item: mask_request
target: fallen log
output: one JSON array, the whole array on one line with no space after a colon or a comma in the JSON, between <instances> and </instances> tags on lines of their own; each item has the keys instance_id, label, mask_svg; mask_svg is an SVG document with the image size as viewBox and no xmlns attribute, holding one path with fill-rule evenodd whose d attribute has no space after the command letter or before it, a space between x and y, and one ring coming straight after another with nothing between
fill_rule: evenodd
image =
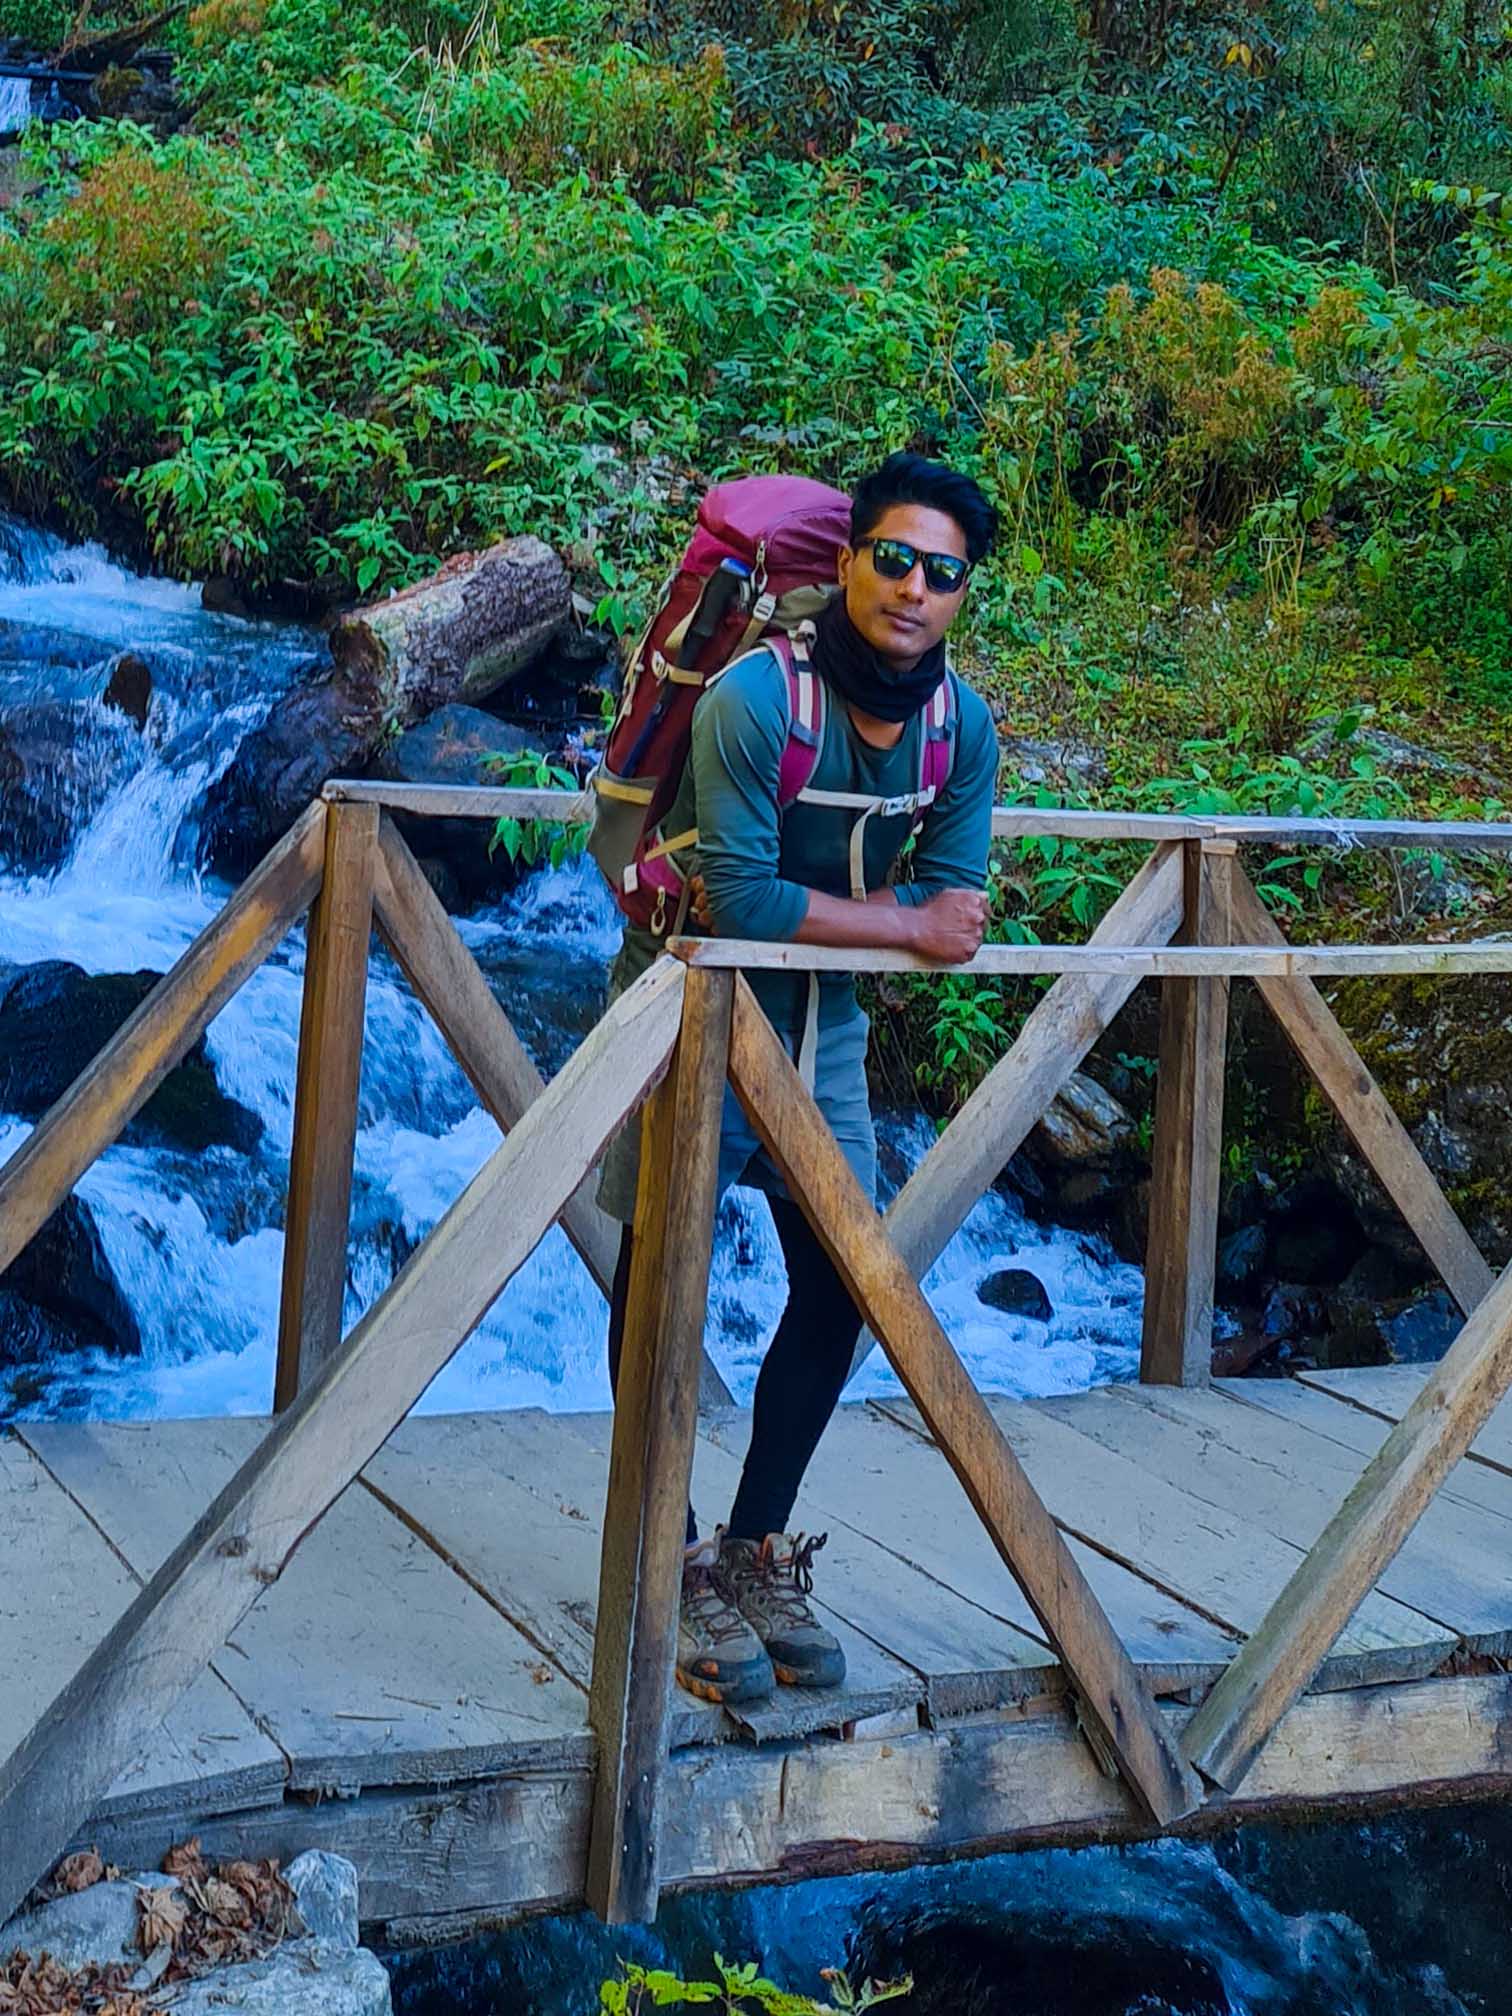
<instances>
[{"instance_id":1,"label":"fallen log","mask_svg":"<svg viewBox=\"0 0 1512 2016\"><path fill-rule=\"evenodd\" d=\"M113 64L119 64L132 55L185 12L189 0L176 0L160 12L133 23L101 30L92 35L73 31L54 53L53 60L58 62L67 59L85 68L92 74Z\"/></svg>"},{"instance_id":2,"label":"fallen log","mask_svg":"<svg viewBox=\"0 0 1512 2016\"><path fill-rule=\"evenodd\" d=\"M520 670L565 624L571 613L570 581L559 555L538 538L526 536L503 540L480 554L454 555L434 576L381 601L360 608L341 620L330 637L336 666L382 692L390 702L390 717L403 729L441 704L459 701L476 704Z\"/></svg>"}]
</instances>

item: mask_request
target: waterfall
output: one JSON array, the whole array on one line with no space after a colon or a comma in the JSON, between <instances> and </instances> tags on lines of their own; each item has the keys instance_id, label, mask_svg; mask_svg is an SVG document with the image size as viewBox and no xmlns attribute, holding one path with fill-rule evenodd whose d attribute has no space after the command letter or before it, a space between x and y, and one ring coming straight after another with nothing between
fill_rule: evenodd
<instances>
[{"instance_id":1,"label":"waterfall","mask_svg":"<svg viewBox=\"0 0 1512 2016\"><path fill-rule=\"evenodd\" d=\"M30 122L31 80L24 76L9 76L0 74L0 138L20 133Z\"/></svg>"}]
</instances>

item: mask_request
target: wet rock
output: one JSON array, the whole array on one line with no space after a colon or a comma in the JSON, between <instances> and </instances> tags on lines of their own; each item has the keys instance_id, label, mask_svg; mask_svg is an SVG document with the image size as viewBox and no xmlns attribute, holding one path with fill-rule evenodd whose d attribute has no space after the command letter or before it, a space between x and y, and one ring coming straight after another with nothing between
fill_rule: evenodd
<instances>
[{"instance_id":1,"label":"wet rock","mask_svg":"<svg viewBox=\"0 0 1512 2016\"><path fill-rule=\"evenodd\" d=\"M464 786L496 786L503 780L492 758L523 755L533 757L542 754L530 735L477 708L455 703L442 708L381 749L372 765L372 775L389 781ZM514 878L507 854L487 852L492 829L488 820L435 818L399 812L393 816L408 844L430 864L444 868L457 899L464 904L508 887Z\"/></svg>"},{"instance_id":2,"label":"wet rock","mask_svg":"<svg viewBox=\"0 0 1512 2016\"><path fill-rule=\"evenodd\" d=\"M250 618L252 611L235 583L228 576L211 576L201 585L201 606L209 613L227 615L241 619Z\"/></svg>"},{"instance_id":3,"label":"wet rock","mask_svg":"<svg viewBox=\"0 0 1512 2016\"><path fill-rule=\"evenodd\" d=\"M301 1919L309 1936L351 1947L357 1946L359 1934L358 1884L356 1868L346 1859L324 1851L307 1851L295 1859L284 1873L296 1899Z\"/></svg>"},{"instance_id":4,"label":"wet rock","mask_svg":"<svg viewBox=\"0 0 1512 2016\"><path fill-rule=\"evenodd\" d=\"M287 1871L308 1934L287 1939L265 1958L219 1967L172 1989L173 2016L334 2016L393 2016L389 1977L376 1956L357 1944L355 1867L335 1856L307 1852ZM141 1969L139 1979L145 1990L151 1971L139 1950L139 1891L180 1886L159 1873L143 1872L49 1900L0 1926L0 1951L51 1952L69 1968L127 1962Z\"/></svg>"},{"instance_id":5,"label":"wet rock","mask_svg":"<svg viewBox=\"0 0 1512 2016\"><path fill-rule=\"evenodd\" d=\"M1026 1269L1008 1268L997 1270L982 1280L977 1289L978 1300L986 1306L1007 1314L1047 1324L1055 1312L1046 1291L1038 1277Z\"/></svg>"},{"instance_id":6,"label":"wet rock","mask_svg":"<svg viewBox=\"0 0 1512 2016\"><path fill-rule=\"evenodd\" d=\"M1367 1243L1356 1215L1336 1185L1320 1177L1310 1177L1301 1180L1277 1197L1270 1232L1270 1256L1273 1271L1278 1278L1312 1286L1334 1285L1342 1281Z\"/></svg>"},{"instance_id":7,"label":"wet rock","mask_svg":"<svg viewBox=\"0 0 1512 2016\"><path fill-rule=\"evenodd\" d=\"M1278 1283L1270 1292L1265 1303L1261 1321L1261 1331L1268 1340L1276 1342L1313 1337L1322 1329L1323 1305L1321 1298L1304 1284Z\"/></svg>"},{"instance_id":8,"label":"wet rock","mask_svg":"<svg viewBox=\"0 0 1512 2016\"><path fill-rule=\"evenodd\" d=\"M153 690L152 673L144 660L132 652L121 652L112 663L102 698L103 705L124 715L140 730L145 727Z\"/></svg>"},{"instance_id":9,"label":"wet rock","mask_svg":"<svg viewBox=\"0 0 1512 2016\"><path fill-rule=\"evenodd\" d=\"M332 776L360 776L386 731L381 697L372 689L337 673L329 664L314 659L260 726L245 737L233 762L207 792L200 817L208 864L222 874L239 879L260 861Z\"/></svg>"},{"instance_id":10,"label":"wet rock","mask_svg":"<svg viewBox=\"0 0 1512 2016\"><path fill-rule=\"evenodd\" d=\"M502 720L534 730L545 740L556 740L573 724L602 724L605 696L617 695L620 678L617 646L611 633L588 627L561 631L530 665L490 698L489 706Z\"/></svg>"},{"instance_id":11,"label":"wet rock","mask_svg":"<svg viewBox=\"0 0 1512 2016\"><path fill-rule=\"evenodd\" d=\"M1512 1105L1512 1008L1502 976L1476 974L1447 982L1428 975L1343 983L1331 992L1331 1004L1490 1263L1501 1268L1512 1255L1512 1167L1508 1159L1506 1116ZM1330 1171L1355 1204L1368 1236L1426 1277L1420 1246L1377 1181L1353 1154L1341 1149L1329 1152Z\"/></svg>"},{"instance_id":12,"label":"wet rock","mask_svg":"<svg viewBox=\"0 0 1512 2016\"><path fill-rule=\"evenodd\" d=\"M1251 1224L1242 1226L1222 1240L1218 1246L1216 1271L1218 1287L1231 1294L1255 1288L1263 1277L1269 1250L1269 1238L1264 1225Z\"/></svg>"},{"instance_id":13,"label":"wet rock","mask_svg":"<svg viewBox=\"0 0 1512 2016\"><path fill-rule=\"evenodd\" d=\"M1135 1123L1118 1100L1092 1078L1078 1072L1070 1078L1034 1128L1026 1145L1046 1188L1045 1212L1053 1219L1079 1226L1091 1224L1116 1231L1113 1220L1127 1214L1129 1191L1144 1172L1142 1159L1134 1149Z\"/></svg>"},{"instance_id":14,"label":"wet rock","mask_svg":"<svg viewBox=\"0 0 1512 2016\"><path fill-rule=\"evenodd\" d=\"M1104 1163L1114 1159L1128 1144L1135 1130L1131 1117L1116 1098L1086 1074L1074 1072L1035 1126L1033 1140L1041 1156L1062 1167Z\"/></svg>"},{"instance_id":15,"label":"wet rock","mask_svg":"<svg viewBox=\"0 0 1512 2016\"><path fill-rule=\"evenodd\" d=\"M1440 1288L1429 1292L1380 1325L1392 1361L1407 1364L1431 1363L1441 1359L1463 1326L1463 1314L1447 1290Z\"/></svg>"},{"instance_id":16,"label":"wet rock","mask_svg":"<svg viewBox=\"0 0 1512 2016\"><path fill-rule=\"evenodd\" d=\"M151 971L91 975L69 961L46 961L14 972L0 994L0 1111L36 1119L69 1087L163 976ZM263 1135L261 1118L220 1089L203 1037L169 1075L126 1130L124 1139L194 1150L220 1145L250 1153Z\"/></svg>"},{"instance_id":17,"label":"wet rock","mask_svg":"<svg viewBox=\"0 0 1512 2016\"><path fill-rule=\"evenodd\" d=\"M64 1349L93 1349L119 1356L137 1355L141 1348L140 1329L104 1251L92 1212L83 1200L69 1196L0 1278L5 1307L0 1312L0 1364L33 1363Z\"/></svg>"},{"instance_id":18,"label":"wet rock","mask_svg":"<svg viewBox=\"0 0 1512 2016\"><path fill-rule=\"evenodd\" d=\"M85 702L44 701L7 710L0 723L0 863L24 872L54 870L66 859L77 833L88 824L131 754L123 722L113 722Z\"/></svg>"}]
</instances>

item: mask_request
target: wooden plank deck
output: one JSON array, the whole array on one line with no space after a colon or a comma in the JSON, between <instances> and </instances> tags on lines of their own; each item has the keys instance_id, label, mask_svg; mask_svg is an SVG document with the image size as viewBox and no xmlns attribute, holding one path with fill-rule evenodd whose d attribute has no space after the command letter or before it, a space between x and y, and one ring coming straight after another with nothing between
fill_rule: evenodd
<instances>
[{"instance_id":1,"label":"wooden plank deck","mask_svg":"<svg viewBox=\"0 0 1512 2016\"><path fill-rule=\"evenodd\" d=\"M319 1525L91 1821L88 1837L119 1860L155 1860L174 1835L197 1830L218 1853L259 1854L338 1846L362 1867L366 1916L444 1926L459 1912L508 1912L581 1897L593 1757L587 1717L610 1418L522 1413L409 1419ZM1123 1786L1103 1776L1066 1715L1059 1668L1032 1613L910 1407L893 1402L840 1409L813 1466L793 1524L830 1537L817 1563L818 1593L851 1661L847 1687L830 1697L780 1688L771 1705L732 1713L677 1695L664 1864L671 1883L804 1870L1039 1838L1139 1831ZM1232 1657L1417 1390L1422 1373L1399 1368L1187 1389L1122 1387L992 1410L1147 1680L1178 1721ZM1512 1401L1488 1424L1232 1803L1219 1813L1503 1777L1512 1680L1495 1667L1512 1652ZM9 1749L253 1447L266 1423L222 1420L123 1424L27 1423L0 1441L0 1754ZM748 1425L733 1410L702 1422L692 1489L706 1527L731 1501Z\"/></svg>"}]
</instances>

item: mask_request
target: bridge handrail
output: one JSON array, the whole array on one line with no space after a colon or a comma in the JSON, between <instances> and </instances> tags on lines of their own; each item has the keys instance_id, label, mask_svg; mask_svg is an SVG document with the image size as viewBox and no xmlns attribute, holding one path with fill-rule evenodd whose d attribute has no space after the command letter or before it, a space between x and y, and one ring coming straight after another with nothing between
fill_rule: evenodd
<instances>
[{"instance_id":1,"label":"bridge handrail","mask_svg":"<svg viewBox=\"0 0 1512 2016\"><path fill-rule=\"evenodd\" d=\"M1332 819L1297 816L1165 814L1119 810L1000 805L993 809L994 838L1057 837L1099 843L1225 840L1307 847L1426 850L1451 854L1512 851L1512 816L1505 822ZM508 817L569 825L587 823L593 817L593 791L429 784L337 779L325 785L322 796L329 802L365 803L422 816L488 819Z\"/></svg>"}]
</instances>

